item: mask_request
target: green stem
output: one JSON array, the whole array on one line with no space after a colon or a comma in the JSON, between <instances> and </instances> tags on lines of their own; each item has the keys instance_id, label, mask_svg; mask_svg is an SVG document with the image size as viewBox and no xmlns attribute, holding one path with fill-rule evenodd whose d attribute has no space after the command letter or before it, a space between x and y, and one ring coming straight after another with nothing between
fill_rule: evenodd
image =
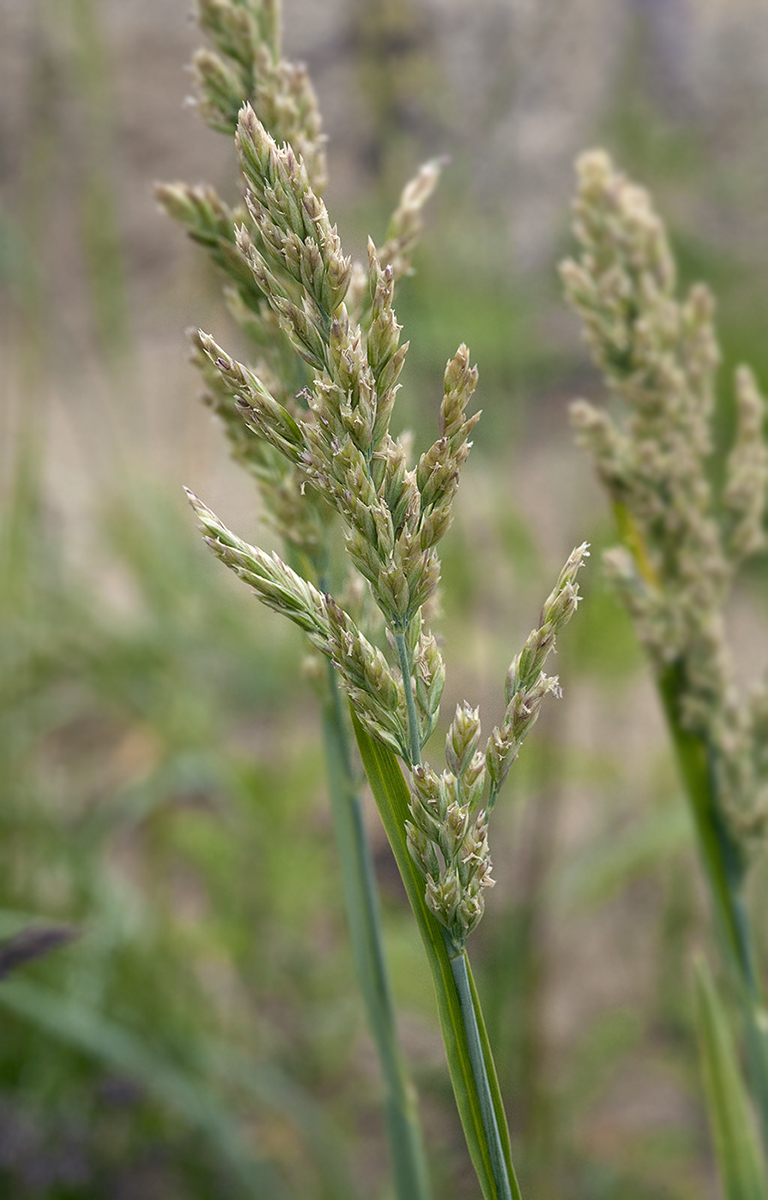
<instances>
[{"instance_id":1,"label":"green stem","mask_svg":"<svg viewBox=\"0 0 768 1200\"><path fill-rule=\"evenodd\" d=\"M385 1084L385 1115L397 1197L401 1200L429 1200L431 1191L414 1090L408 1078L398 1043L393 1001L383 950L380 910L370 847L365 829L360 798L352 770L346 727L334 670L328 663L328 686L323 709L323 731L334 825L341 862L343 889L356 969Z\"/></svg>"},{"instance_id":2,"label":"green stem","mask_svg":"<svg viewBox=\"0 0 768 1200\"><path fill-rule=\"evenodd\" d=\"M697 1028L704 1086L723 1195L729 1200L766 1200L766 1180L765 1167L754 1127L752 1107L742 1077L741 1065L732 1039L727 1010L721 1001L706 963L702 960L696 964L695 982Z\"/></svg>"},{"instance_id":3,"label":"green stem","mask_svg":"<svg viewBox=\"0 0 768 1200\"><path fill-rule=\"evenodd\" d=\"M493 1176L500 1200L513 1200L513 1194L504 1154L480 1037L478 1021L474 1002L476 995L471 989L469 979L468 960L465 950L457 955L448 946L448 950L452 971L465 1028L473 1075L478 1095L483 1124L490 1154Z\"/></svg>"},{"instance_id":4,"label":"green stem","mask_svg":"<svg viewBox=\"0 0 768 1200\"><path fill-rule=\"evenodd\" d=\"M717 928L725 953L726 964L737 992L743 1015L749 1078L752 1096L758 1111L764 1151L768 1157L768 1036L762 989L756 965L754 942L744 895L744 885L746 866L743 852L727 825L719 794L715 755L706 737L687 729L682 719L681 703L686 691L682 662L675 662L659 674L657 683L693 818L700 855L708 885ZM632 554L641 575L651 587L658 587L658 581L642 536L626 506L615 502L614 511L621 540Z\"/></svg>"},{"instance_id":5,"label":"green stem","mask_svg":"<svg viewBox=\"0 0 768 1200\"><path fill-rule=\"evenodd\" d=\"M406 828L410 813L410 793L397 760L391 751L368 735L352 712L352 722L364 767L414 913L432 974L446 1055L457 1106L470 1153L485 1200L521 1200L513 1168L505 1115L493 1059L480 1005L468 961L463 955L464 991L463 1005L443 929L426 904L424 881L408 850ZM492 1136L488 1110L489 1103L495 1116L496 1134ZM504 1168L500 1175L497 1159L500 1150ZM469 1008L466 998L467 989L471 1000Z\"/></svg>"},{"instance_id":6,"label":"green stem","mask_svg":"<svg viewBox=\"0 0 768 1200\"><path fill-rule=\"evenodd\" d=\"M748 994L757 996L757 981L749 922L743 900L744 865L741 853L725 824L718 799L710 752L705 739L684 727L681 719L680 700L684 685L679 664L673 664L659 677L658 685L667 721L691 808L700 851L710 889L716 921L732 967Z\"/></svg>"},{"instance_id":7,"label":"green stem","mask_svg":"<svg viewBox=\"0 0 768 1200\"><path fill-rule=\"evenodd\" d=\"M716 923L725 951L725 957L742 1008L750 1085L759 1115L763 1145L768 1156L768 1043L766 1038L762 991L755 963L754 943L744 895L745 864L742 852L726 824L719 799L711 751L704 738L686 729L681 720L679 700L683 689L680 664L674 664L659 677L658 684L668 724L691 807L700 854L709 888Z\"/></svg>"},{"instance_id":8,"label":"green stem","mask_svg":"<svg viewBox=\"0 0 768 1200\"><path fill-rule=\"evenodd\" d=\"M495 805L498 799L502 784L491 784L488 800L486 807L486 824L487 824L489 816Z\"/></svg>"},{"instance_id":9,"label":"green stem","mask_svg":"<svg viewBox=\"0 0 768 1200\"><path fill-rule=\"evenodd\" d=\"M397 648L404 689L408 721L411 757L411 766L418 766L421 762L421 742L412 684L412 666L405 640L404 632L393 631Z\"/></svg>"}]
</instances>

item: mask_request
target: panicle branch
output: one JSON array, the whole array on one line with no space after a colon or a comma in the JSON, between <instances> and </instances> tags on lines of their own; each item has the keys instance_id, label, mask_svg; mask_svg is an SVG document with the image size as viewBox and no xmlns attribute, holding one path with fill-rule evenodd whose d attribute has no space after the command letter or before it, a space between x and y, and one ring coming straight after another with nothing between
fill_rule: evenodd
<instances>
[{"instance_id":1,"label":"panicle branch","mask_svg":"<svg viewBox=\"0 0 768 1200\"><path fill-rule=\"evenodd\" d=\"M572 552L562 570L556 585L543 606L538 627L531 632L521 652L510 665L505 682L506 709L501 726L494 729L487 743L485 758L491 784L489 811L494 805L512 764L518 756L520 746L538 718L543 699L549 694L561 697L558 676L547 676L542 668L555 647L556 638L574 614L580 598L576 576L589 552L587 543L583 543Z\"/></svg>"},{"instance_id":2,"label":"panicle branch","mask_svg":"<svg viewBox=\"0 0 768 1200\"><path fill-rule=\"evenodd\" d=\"M444 158L437 158L423 164L416 175L405 187L390 221L385 242L378 251L379 260L384 267L392 265L395 280L410 271L411 256L420 239L423 227L423 209L435 189L442 168L448 161Z\"/></svg>"},{"instance_id":3,"label":"panicle branch","mask_svg":"<svg viewBox=\"0 0 768 1200\"><path fill-rule=\"evenodd\" d=\"M473 709L465 702L458 705L446 739L446 769L439 777L428 763L415 767L412 773L411 821L408 826L408 845L412 857L425 879L427 904L447 930L454 948L459 952L484 913L484 890L494 884L487 832L489 815L524 739L536 720L545 695L561 696L558 679L544 674L543 668L559 634L575 612L580 597L576 576L589 552L586 543L573 550L542 610L539 623L508 670L505 689L506 709L502 725L495 728L484 750L480 749L481 728L478 709Z\"/></svg>"},{"instance_id":4,"label":"panicle branch","mask_svg":"<svg viewBox=\"0 0 768 1200\"><path fill-rule=\"evenodd\" d=\"M279 142L289 142L303 159L316 191L321 192L326 181L325 140L316 96L305 65L281 58L280 7L276 0L197 0L197 23L214 45L215 51L204 49L195 54L192 65L197 94L194 103L202 119L215 129L233 136L242 104L247 101Z\"/></svg>"}]
</instances>

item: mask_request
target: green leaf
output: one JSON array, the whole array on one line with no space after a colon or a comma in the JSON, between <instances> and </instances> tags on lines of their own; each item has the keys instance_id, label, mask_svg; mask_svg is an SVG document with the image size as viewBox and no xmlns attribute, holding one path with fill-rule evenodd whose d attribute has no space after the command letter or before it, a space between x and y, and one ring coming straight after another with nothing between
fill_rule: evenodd
<instances>
[{"instance_id":1,"label":"green leaf","mask_svg":"<svg viewBox=\"0 0 768 1200\"><path fill-rule=\"evenodd\" d=\"M391 751L367 735L352 712L352 720L363 764L419 928L433 977L444 1044L453 1088L468 1147L485 1200L502 1200L503 1194L494 1178L491 1153L483 1121L480 1100L472 1069L471 1056L459 998L442 927L426 905L424 882L407 848L406 821L409 816L409 791L397 760ZM506 1120L491 1051L473 979L469 971L469 979L486 1069L513 1200L521 1200L512 1162Z\"/></svg>"},{"instance_id":2,"label":"green leaf","mask_svg":"<svg viewBox=\"0 0 768 1200\"><path fill-rule=\"evenodd\" d=\"M707 1102L721 1181L726 1200L766 1200L767 1194L765 1168L756 1134L754 1119L735 1053L726 1015L707 965L701 960L696 966L696 997L697 1021Z\"/></svg>"}]
</instances>

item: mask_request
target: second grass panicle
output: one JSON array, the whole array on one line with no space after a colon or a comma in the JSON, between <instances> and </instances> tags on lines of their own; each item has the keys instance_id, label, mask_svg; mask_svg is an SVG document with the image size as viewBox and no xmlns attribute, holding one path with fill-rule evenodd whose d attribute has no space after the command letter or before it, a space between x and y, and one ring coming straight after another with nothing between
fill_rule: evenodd
<instances>
[{"instance_id":1,"label":"second grass panicle","mask_svg":"<svg viewBox=\"0 0 768 1200\"><path fill-rule=\"evenodd\" d=\"M767 545L763 525L768 484L768 444L762 434L767 405L749 368L741 365L734 376L736 431L719 496L711 481L712 421L719 350L713 322L714 302L707 288L697 283L681 298L676 293L676 270L664 227L646 191L615 170L605 152L595 151L581 157L574 224L581 254L561 267L567 298L582 318L592 357L624 409L623 419L580 399L571 411L579 439L590 449L618 516L622 545L608 555L606 564L617 582L660 678L674 669L680 675L674 690L682 726L706 742L711 756L719 807L740 846L762 841L768 819L768 774L765 761L766 691L762 686L750 694L737 685L725 637L724 608L738 566Z\"/></svg>"},{"instance_id":2,"label":"second grass panicle","mask_svg":"<svg viewBox=\"0 0 768 1200\"><path fill-rule=\"evenodd\" d=\"M620 543L605 558L650 657L694 823L731 991L739 1004L746 1076L761 1130L764 1155L768 1155L768 1041L765 1017L765 996L747 888L749 870L764 845L768 818L768 681L750 689L738 684L726 638L725 606L740 564L767 546L764 528L768 482L768 441L765 436L766 402L750 369L740 366L734 380L735 434L717 487L711 466L717 367L720 359L711 293L700 283L678 294L675 263L664 228L647 192L618 172L602 150L581 157L574 227L580 253L561 268L568 300L581 317L590 350L617 403L612 413L580 400L572 408L579 439L589 448L614 507ZM702 967L697 980L699 1031L721 1174L728 1200L765 1193L765 1171L754 1143L741 1076L715 986Z\"/></svg>"}]
</instances>

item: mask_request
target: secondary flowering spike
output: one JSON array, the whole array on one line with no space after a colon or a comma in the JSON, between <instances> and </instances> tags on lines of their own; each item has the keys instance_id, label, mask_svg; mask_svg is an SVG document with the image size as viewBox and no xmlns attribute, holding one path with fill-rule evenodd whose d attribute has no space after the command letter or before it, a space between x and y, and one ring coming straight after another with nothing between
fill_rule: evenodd
<instances>
[{"instance_id":1,"label":"secondary flowering spike","mask_svg":"<svg viewBox=\"0 0 768 1200\"><path fill-rule=\"evenodd\" d=\"M581 319L590 353L617 401L610 415L581 400L572 408L579 441L589 449L617 514L621 548L610 551L605 562L635 623L669 703L670 672L674 673L674 711L686 733L698 739L706 754L714 794L737 843L750 837L744 830L762 828L764 808L749 705L739 693L725 639L723 614L738 563L763 547L768 458L764 426L764 402L753 376L743 367L735 373L736 430L721 493L714 487L711 466L716 373L721 357L714 325L714 301L701 283L678 295L675 264L664 227L647 193L615 169L607 155L595 151L579 160L573 227L580 251L561 268L566 297Z\"/></svg>"},{"instance_id":2,"label":"secondary flowering spike","mask_svg":"<svg viewBox=\"0 0 768 1200\"><path fill-rule=\"evenodd\" d=\"M484 890L493 885L487 830L488 818L522 743L538 717L543 700L548 694L561 695L557 676L547 676L542 669L555 644L555 640L575 612L579 598L576 577L588 554L587 542L572 550L542 610L541 621L509 668L506 684L506 710L501 726L493 730L484 750L479 749L481 730L478 710L464 702L458 705L446 738L446 771L439 777L428 764L418 766L412 771L411 812L413 832L408 836L412 856L425 878L427 904L446 929L456 952L461 950L484 913Z\"/></svg>"},{"instance_id":3,"label":"secondary flowering spike","mask_svg":"<svg viewBox=\"0 0 768 1200\"><path fill-rule=\"evenodd\" d=\"M469 350L463 344L447 365L444 378L444 392L439 418L440 437L421 457L417 466L416 479L421 498L421 523L420 542L423 550L436 544L449 528L452 520L452 505L459 483L461 470L468 456L471 445L469 435L479 419L479 413L466 418L465 409L472 396L478 377L477 369L470 366Z\"/></svg>"},{"instance_id":4,"label":"secondary flowering spike","mask_svg":"<svg viewBox=\"0 0 768 1200\"><path fill-rule=\"evenodd\" d=\"M207 334L200 330L192 334L193 344L203 352L218 375L221 389L232 398L246 425L292 462L299 463L305 448L305 442L299 425L289 411L274 398L258 377L242 364L233 359Z\"/></svg>"},{"instance_id":5,"label":"secondary flowering spike","mask_svg":"<svg viewBox=\"0 0 768 1200\"><path fill-rule=\"evenodd\" d=\"M312 584L297 574L275 554L270 555L238 538L189 489L185 489L187 497L200 522L207 544L224 563L253 588L254 592L263 603L286 616L306 632L315 646L328 654L330 642L330 628L325 600Z\"/></svg>"},{"instance_id":6,"label":"secondary flowering spike","mask_svg":"<svg viewBox=\"0 0 768 1200\"><path fill-rule=\"evenodd\" d=\"M396 280L410 269L410 257L421 235L423 209L433 192L446 159L440 158L431 160L421 166L417 174L404 188L397 207L391 218L385 243L377 253L382 266L391 266Z\"/></svg>"},{"instance_id":7,"label":"secondary flowering spike","mask_svg":"<svg viewBox=\"0 0 768 1200\"><path fill-rule=\"evenodd\" d=\"M506 709L501 726L494 729L487 743L485 755L487 769L491 780L491 791L488 808L492 809L512 764L516 759L523 741L537 720L543 700L549 693L559 697L561 693L557 676L548 676L542 671L549 655L555 648L556 638L574 614L580 597L576 577L588 554L588 543L583 543L573 550L560 573L557 583L543 606L539 624L530 634L521 652L510 665L505 682Z\"/></svg>"},{"instance_id":8,"label":"secondary flowering spike","mask_svg":"<svg viewBox=\"0 0 768 1200\"><path fill-rule=\"evenodd\" d=\"M467 421L464 416L464 412L477 384L478 378L478 367L470 367L469 350L465 344L461 344L452 360L448 361L444 376L444 394L440 416L440 436L448 437L453 445L455 439L466 440L467 433L473 428L479 418L479 413Z\"/></svg>"},{"instance_id":9,"label":"secondary flowering spike","mask_svg":"<svg viewBox=\"0 0 768 1200\"><path fill-rule=\"evenodd\" d=\"M448 756L458 771L447 770L439 777L429 765L418 766L412 771L411 798L411 818L407 831L411 856L425 878L427 904L446 930L455 949L459 952L481 918L484 909L483 890L493 885L484 814L478 805L485 781L485 770L481 756L474 754L462 765L454 752ZM454 738L463 752L480 737L477 713L465 704L459 706L454 722Z\"/></svg>"}]
</instances>

